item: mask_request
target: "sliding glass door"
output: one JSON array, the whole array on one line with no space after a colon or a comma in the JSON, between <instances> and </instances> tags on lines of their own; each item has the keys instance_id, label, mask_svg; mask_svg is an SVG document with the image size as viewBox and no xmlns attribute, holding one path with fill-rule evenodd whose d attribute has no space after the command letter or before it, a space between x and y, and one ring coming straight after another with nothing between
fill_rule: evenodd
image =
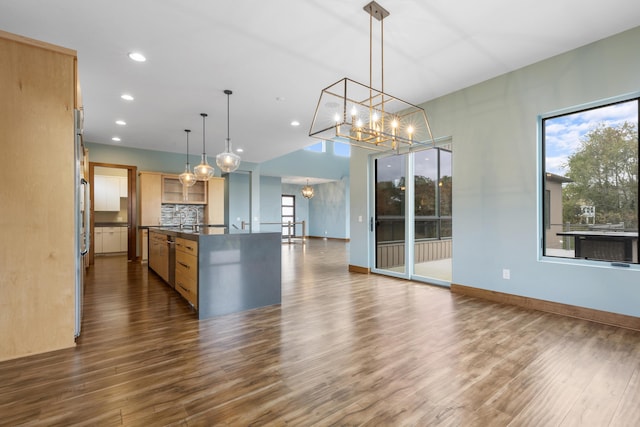
<instances>
[{"instance_id":1,"label":"sliding glass door","mask_svg":"<svg viewBox=\"0 0 640 427\"><path fill-rule=\"evenodd\" d=\"M449 286L451 281L452 237L452 182L451 151L440 147L403 154L374 156L372 166L374 173L372 198L374 202L371 231L375 234L372 239L374 247L372 248L374 272Z\"/></svg>"},{"instance_id":2,"label":"sliding glass door","mask_svg":"<svg viewBox=\"0 0 640 427\"><path fill-rule=\"evenodd\" d=\"M385 270L396 275L404 275L406 271L406 214L406 197L407 155L394 155L374 159L375 181L375 207L374 211L375 237L375 269Z\"/></svg>"},{"instance_id":3,"label":"sliding glass door","mask_svg":"<svg viewBox=\"0 0 640 427\"><path fill-rule=\"evenodd\" d=\"M452 239L452 185L451 152L443 149L432 149L414 153L413 157L414 185L414 199L413 220L414 226L413 245L413 277L422 278L428 281L441 281L447 283L451 283Z\"/></svg>"}]
</instances>

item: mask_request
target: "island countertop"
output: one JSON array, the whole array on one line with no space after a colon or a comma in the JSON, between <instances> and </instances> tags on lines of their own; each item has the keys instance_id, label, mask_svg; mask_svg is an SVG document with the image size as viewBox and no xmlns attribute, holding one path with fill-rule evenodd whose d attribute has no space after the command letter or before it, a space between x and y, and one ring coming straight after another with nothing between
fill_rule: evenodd
<instances>
[{"instance_id":1,"label":"island countertop","mask_svg":"<svg viewBox=\"0 0 640 427\"><path fill-rule=\"evenodd\" d=\"M223 225L207 225L199 226L196 230L192 225L187 225L181 228L178 226L171 226L155 225L153 226L139 226L138 228L158 231L168 235L182 237L191 240L197 240L198 236L217 235L256 235L274 233L274 232L253 231L236 229L230 229ZM279 234L276 231L275 234Z\"/></svg>"},{"instance_id":2,"label":"island countertop","mask_svg":"<svg viewBox=\"0 0 640 427\"><path fill-rule=\"evenodd\" d=\"M197 242L197 303L195 307L200 319L281 303L281 234L277 232L250 232L246 230L229 230L225 227L206 226L197 231L186 228L154 226L148 227L150 231ZM170 268L177 268L174 263Z\"/></svg>"}]
</instances>

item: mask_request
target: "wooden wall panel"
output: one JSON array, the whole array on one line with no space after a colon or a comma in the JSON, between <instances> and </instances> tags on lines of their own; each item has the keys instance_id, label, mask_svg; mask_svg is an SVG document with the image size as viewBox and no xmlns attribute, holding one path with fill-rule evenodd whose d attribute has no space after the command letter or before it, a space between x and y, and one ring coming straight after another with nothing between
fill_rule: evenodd
<instances>
[{"instance_id":1,"label":"wooden wall panel","mask_svg":"<svg viewBox=\"0 0 640 427\"><path fill-rule=\"evenodd\" d=\"M74 346L75 256L74 237L74 135L75 79L75 52L63 48L51 49L45 44L2 32L0 36L0 141L3 155L3 166L0 170L0 220L5 244L0 247L0 360Z\"/></svg>"}]
</instances>

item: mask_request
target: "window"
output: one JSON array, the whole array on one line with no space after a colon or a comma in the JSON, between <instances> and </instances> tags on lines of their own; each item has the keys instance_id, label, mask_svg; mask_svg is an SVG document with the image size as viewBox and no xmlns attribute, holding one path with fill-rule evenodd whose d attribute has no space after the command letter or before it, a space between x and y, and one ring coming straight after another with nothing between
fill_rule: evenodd
<instances>
[{"instance_id":1,"label":"window","mask_svg":"<svg viewBox=\"0 0 640 427\"><path fill-rule=\"evenodd\" d=\"M638 132L639 98L633 98L541 118L543 160L542 177L543 181L542 204L543 256L595 260L613 262L638 263Z\"/></svg>"},{"instance_id":2,"label":"window","mask_svg":"<svg viewBox=\"0 0 640 427\"><path fill-rule=\"evenodd\" d=\"M451 152L440 148L416 152L414 160L414 171L415 199L414 203L415 217L415 240L451 238L452 234L451 226L452 204L452 181Z\"/></svg>"},{"instance_id":3,"label":"window","mask_svg":"<svg viewBox=\"0 0 640 427\"><path fill-rule=\"evenodd\" d=\"M295 237L295 195L281 195L281 211L282 233L282 237ZM288 226L290 222L292 225Z\"/></svg>"},{"instance_id":4,"label":"window","mask_svg":"<svg viewBox=\"0 0 640 427\"><path fill-rule=\"evenodd\" d=\"M333 145L334 155L341 157L350 157L350 145L345 143L335 142L333 142Z\"/></svg>"},{"instance_id":5,"label":"window","mask_svg":"<svg viewBox=\"0 0 640 427\"><path fill-rule=\"evenodd\" d=\"M415 241L452 238L452 156L450 151L440 148L436 148L416 152L413 157L414 165L414 219ZM405 178L406 174L405 165L405 155L398 155L381 160L377 166L376 181L376 206L377 242L382 243L405 241Z\"/></svg>"},{"instance_id":6,"label":"window","mask_svg":"<svg viewBox=\"0 0 640 427\"><path fill-rule=\"evenodd\" d=\"M310 146L305 147L304 150L314 152L321 153L325 153L326 151L326 143L325 141L321 141L317 143Z\"/></svg>"}]
</instances>

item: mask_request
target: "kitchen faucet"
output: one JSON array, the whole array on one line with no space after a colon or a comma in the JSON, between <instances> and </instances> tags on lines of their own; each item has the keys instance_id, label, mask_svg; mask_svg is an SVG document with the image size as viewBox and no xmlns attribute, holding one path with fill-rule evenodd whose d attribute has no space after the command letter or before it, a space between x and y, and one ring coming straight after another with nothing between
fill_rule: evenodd
<instances>
[{"instance_id":1,"label":"kitchen faucet","mask_svg":"<svg viewBox=\"0 0 640 427\"><path fill-rule=\"evenodd\" d=\"M194 211L195 213L195 222L192 227L194 231L198 231L200 223L199 216L199 211L196 207L190 206L185 209L185 216L188 211Z\"/></svg>"},{"instance_id":2,"label":"kitchen faucet","mask_svg":"<svg viewBox=\"0 0 640 427\"><path fill-rule=\"evenodd\" d=\"M183 223L183 215L184 211L181 210L176 206L172 214L172 218L176 218L175 217L177 213L179 225L180 230L181 229L184 227L184 223L185 221L186 223L186 217L185 220ZM172 222L175 226L175 222L172 221Z\"/></svg>"}]
</instances>

